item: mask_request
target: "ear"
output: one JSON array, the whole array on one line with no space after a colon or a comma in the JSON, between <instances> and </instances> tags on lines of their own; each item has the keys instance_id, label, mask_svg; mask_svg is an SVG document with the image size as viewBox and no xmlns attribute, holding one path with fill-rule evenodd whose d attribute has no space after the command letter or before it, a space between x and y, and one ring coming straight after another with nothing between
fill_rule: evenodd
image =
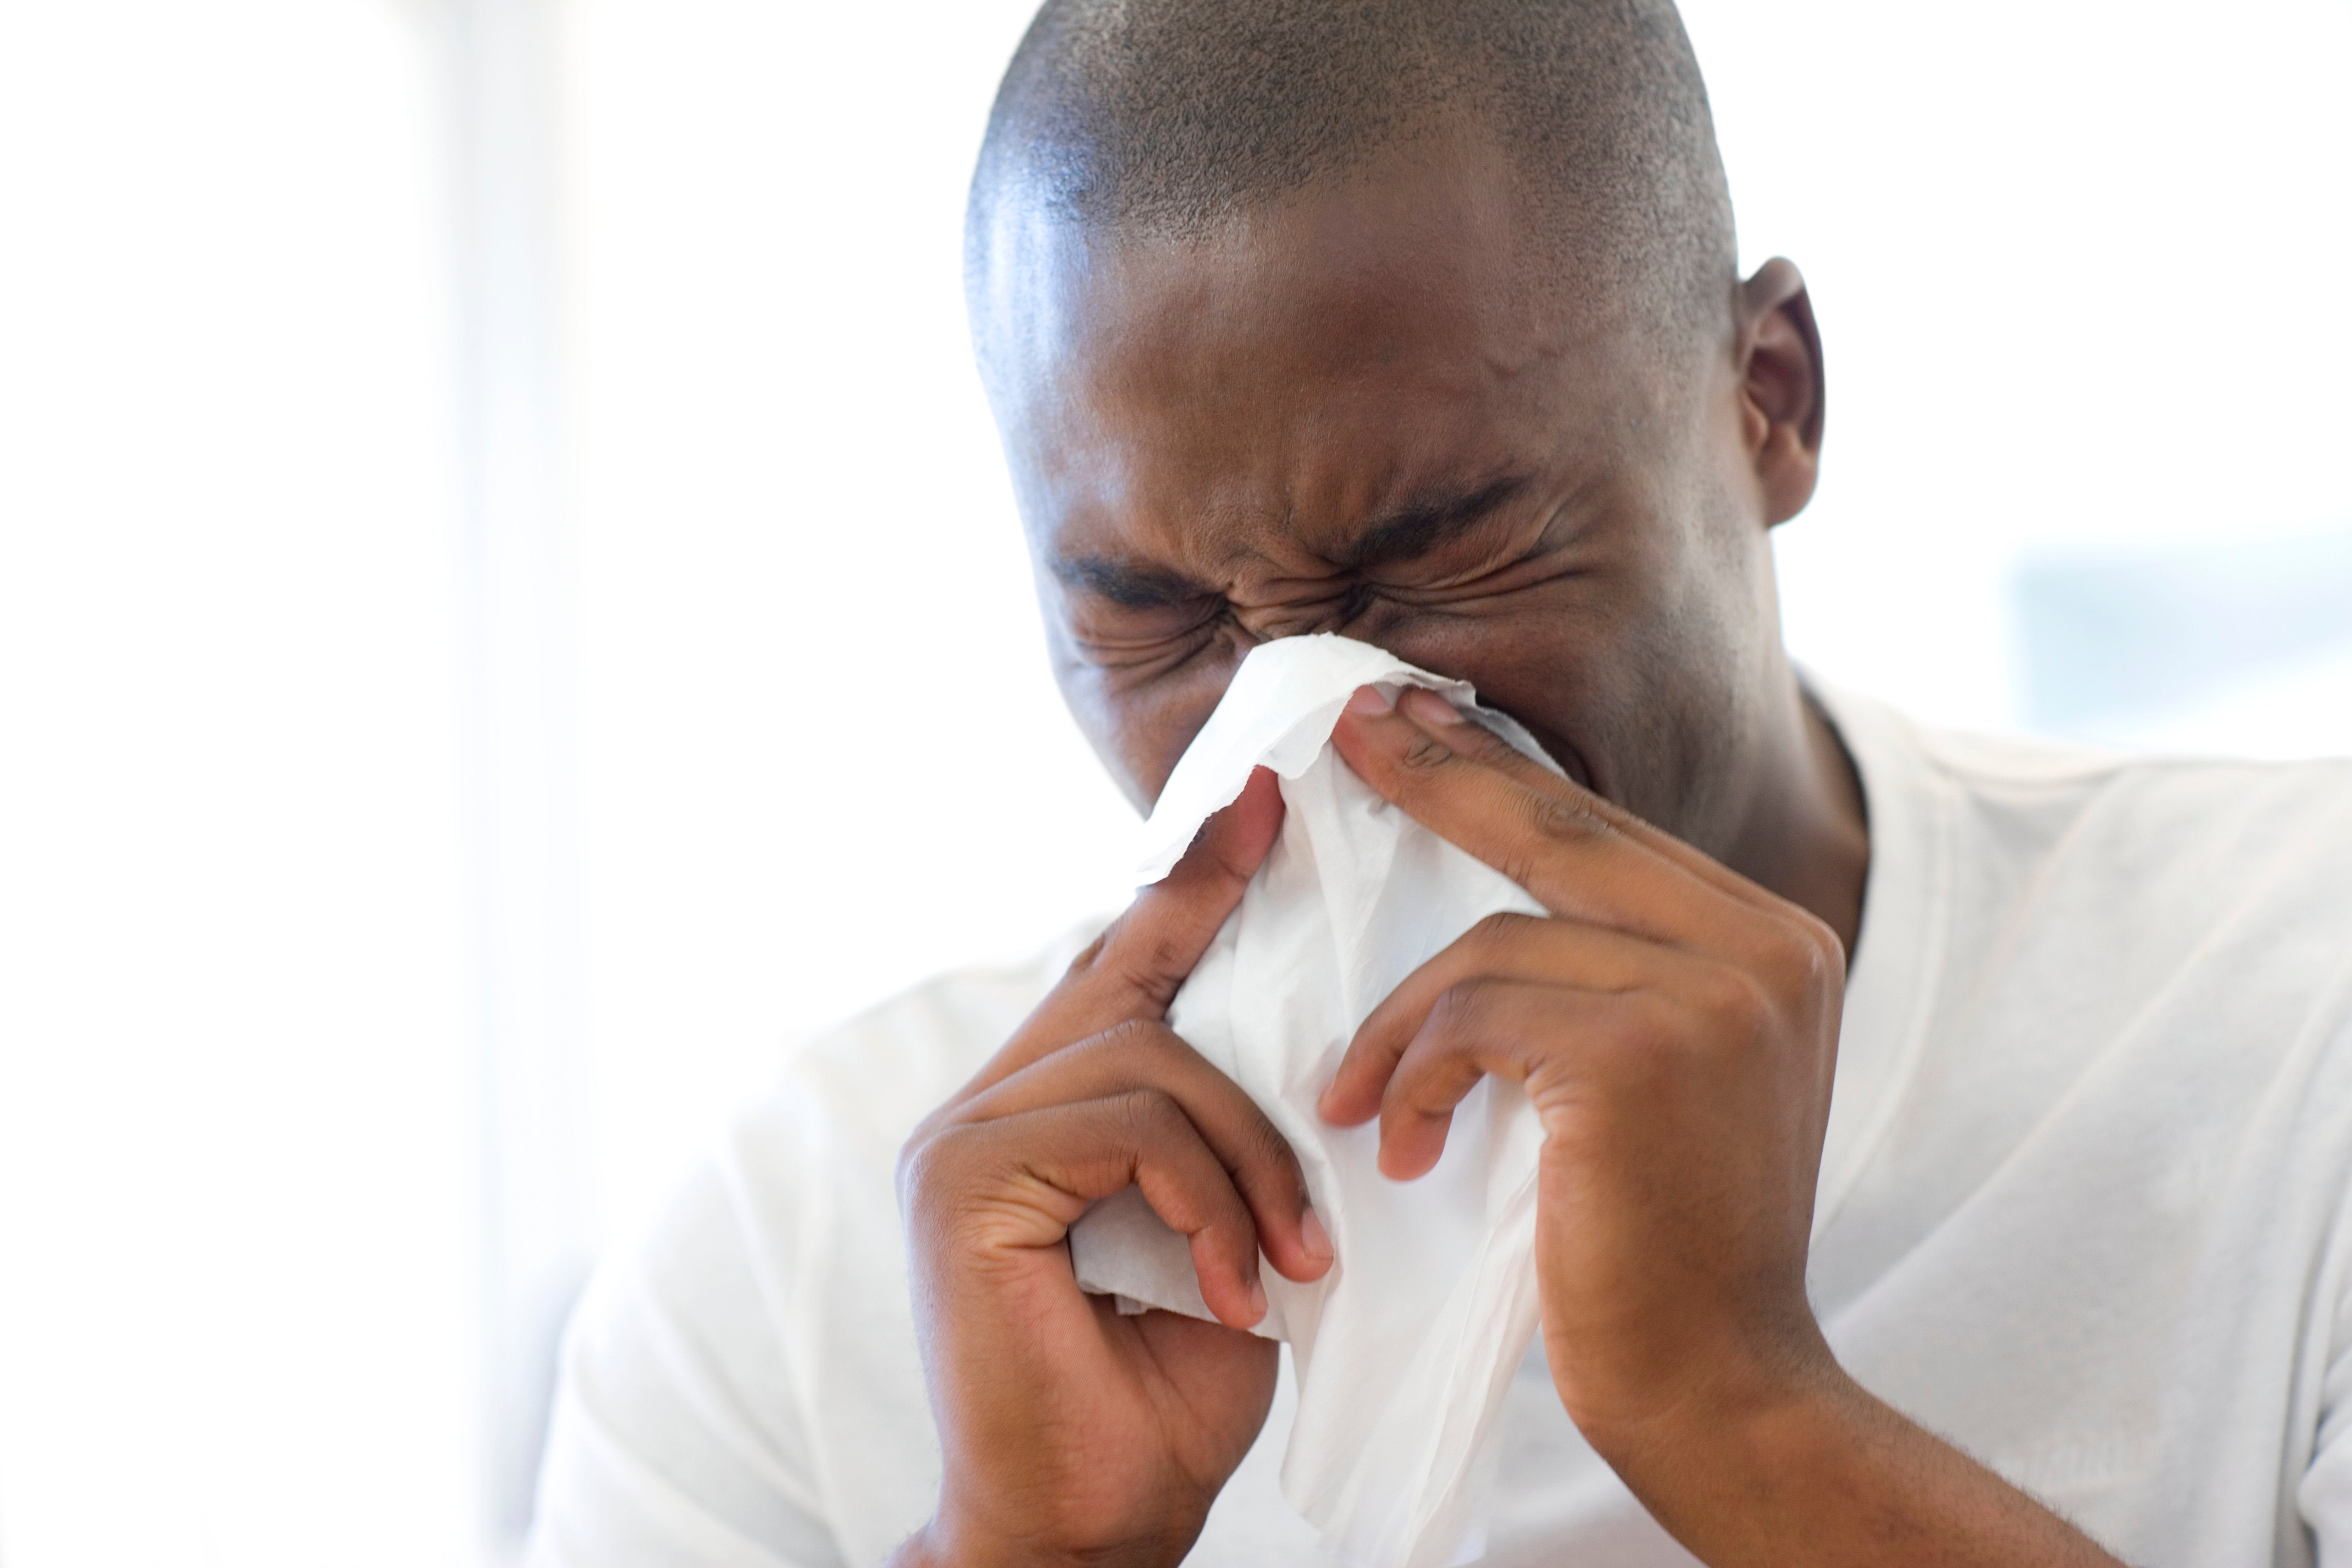
<instances>
[{"instance_id":1,"label":"ear","mask_svg":"<svg viewBox=\"0 0 2352 1568\"><path fill-rule=\"evenodd\" d=\"M1817 482L1824 419L1823 364L1818 331L1803 279L1793 263L1776 257L1740 287L1738 361L1743 438L1765 500L1767 524L1775 526L1795 516L1811 500Z\"/></svg>"}]
</instances>

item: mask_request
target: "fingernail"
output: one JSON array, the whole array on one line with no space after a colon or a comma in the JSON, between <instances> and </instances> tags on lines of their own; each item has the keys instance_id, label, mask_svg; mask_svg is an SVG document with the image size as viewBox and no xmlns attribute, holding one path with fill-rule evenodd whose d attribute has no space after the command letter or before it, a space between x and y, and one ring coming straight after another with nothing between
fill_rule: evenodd
<instances>
[{"instance_id":1,"label":"fingernail","mask_svg":"<svg viewBox=\"0 0 2352 1568\"><path fill-rule=\"evenodd\" d=\"M1391 711L1391 703L1376 687L1365 686L1354 692L1347 705L1349 711L1366 716L1375 716Z\"/></svg>"},{"instance_id":2,"label":"fingernail","mask_svg":"<svg viewBox=\"0 0 2352 1568\"><path fill-rule=\"evenodd\" d=\"M1262 1319L1268 1310L1269 1304L1265 1290L1261 1279L1254 1279L1249 1282L1249 1299L1252 1310L1258 1319Z\"/></svg>"},{"instance_id":3,"label":"fingernail","mask_svg":"<svg viewBox=\"0 0 2352 1568\"><path fill-rule=\"evenodd\" d=\"M1300 1222L1303 1243L1309 1257L1318 1260L1327 1260L1333 1257L1333 1247L1326 1229L1311 1205L1303 1210Z\"/></svg>"},{"instance_id":4,"label":"fingernail","mask_svg":"<svg viewBox=\"0 0 2352 1568\"><path fill-rule=\"evenodd\" d=\"M1402 700L1412 716L1421 721L1448 726L1466 722L1465 717L1442 696L1425 689L1415 688L1406 693Z\"/></svg>"}]
</instances>

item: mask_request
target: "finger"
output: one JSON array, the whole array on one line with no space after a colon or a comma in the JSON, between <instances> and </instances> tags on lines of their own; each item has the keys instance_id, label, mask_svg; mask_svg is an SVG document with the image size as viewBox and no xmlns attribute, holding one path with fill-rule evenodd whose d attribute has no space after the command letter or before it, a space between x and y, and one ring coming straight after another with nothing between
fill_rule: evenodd
<instances>
[{"instance_id":1,"label":"finger","mask_svg":"<svg viewBox=\"0 0 2352 1568\"><path fill-rule=\"evenodd\" d=\"M1431 753L1424 772L1444 773L1450 762L1474 775L1482 769L1504 783L1499 799L1452 815L1455 826L1442 826L1418 807L1409 811L1491 865L1512 851L1471 841L1483 831L1503 846L1516 834L1535 843L1519 852L1536 863L1528 878L1516 878L1557 914L1613 924L1695 952L1736 958L1761 973L1812 985L1847 967L1844 943L1821 919L1578 784L1541 769L1433 692L1417 689L1405 695L1405 714ZM1619 878L1651 897L1646 906L1617 898ZM1372 718L1392 717L1372 690L1359 713ZM1654 875L1659 861L1675 868L1680 877ZM1514 784L1525 794L1509 799Z\"/></svg>"},{"instance_id":2,"label":"finger","mask_svg":"<svg viewBox=\"0 0 2352 1568\"><path fill-rule=\"evenodd\" d=\"M1160 1018L1234 909L1279 833L1284 809L1276 774L1256 768L1237 800L1209 819L1185 855L1164 879L1141 890L1131 906L1076 958L1063 979L1008 1042L957 1097L967 1099L1041 1057L1133 1017Z\"/></svg>"},{"instance_id":3,"label":"finger","mask_svg":"<svg viewBox=\"0 0 2352 1568\"><path fill-rule=\"evenodd\" d=\"M1597 1044L1622 1036L1630 1021L1654 1005L1646 992L1591 992L1517 982L1480 980L1455 986L1441 998L1397 1065L1381 1102L1379 1168L1393 1180L1413 1180L1435 1166L1448 1140L1454 1110L1484 1077L1492 1076L1531 1088L1538 1075L1574 1079Z\"/></svg>"},{"instance_id":4,"label":"finger","mask_svg":"<svg viewBox=\"0 0 2352 1568\"><path fill-rule=\"evenodd\" d=\"M1488 916L1407 977L1371 1013L1357 1031L1318 1105L1324 1118L1341 1126L1358 1125L1379 1112L1391 1074L1441 998L1458 986L1478 980L1517 981L1601 992L1624 991L1644 986L1670 992L1699 962L1678 950L1584 921L1508 913Z\"/></svg>"},{"instance_id":5,"label":"finger","mask_svg":"<svg viewBox=\"0 0 2352 1568\"><path fill-rule=\"evenodd\" d=\"M966 1205L997 1192L1017 1203L1027 1197L1050 1225L1026 1233L1023 1245L1058 1245L1087 1205L1133 1185L1165 1224L1186 1237L1204 1301L1223 1322L1247 1328L1262 1320L1267 1305L1258 1269L1259 1246L1250 1212L1223 1164L1172 1099L1154 1090L1138 1089L1081 1103L1058 1105L959 1127L936 1141L955 1151L948 1179L961 1189Z\"/></svg>"},{"instance_id":6,"label":"finger","mask_svg":"<svg viewBox=\"0 0 2352 1568\"><path fill-rule=\"evenodd\" d=\"M1408 815L1518 884L1555 914L1612 925L1660 941L1697 944L1722 919L1725 902L1718 890L1629 830L1630 816L1587 791L1547 774L1542 787L1484 763L1471 754L1499 742L1475 723L1452 726L1442 735L1418 725L1367 688L1358 693L1333 734L1334 744L1358 775Z\"/></svg>"},{"instance_id":7,"label":"finger","mask_svg":"<svg viewBox=\"0 0 2352 1568\"><path fill-rule=\"evenodd\" d=\"M961 1105L956 1115L962 1121L992 1120L1056 1105L1105 1099L1138 1089L1153 1090L1172 1099L1215 1155L1249 1207L1265 1257L1286 1277L1304 1281L1322 1277L1332 1262L1332 1248L1319 1221L1312 1218L1304 1174L1294 1151L1261 1109L1236 1084L1160 1022L1131 1020L1032 1064Z\"/></svg>"},{"instance_id":8,"label":"finger","mask_svg":"<svg viewBox=\"0 0 2352 1568\"><path fill-rule=\"evenodd\" d=\"M1577 801L1632 840L1727 893L1753 900L1769 898L1763 889L1704 852L1529 756L1433 690L1417 688L1402 692L1398 710L1414 725L1474 763L1498 771L1536 792Z\"/></svg>"},{"instance_id":9,"label":"finger","mask_svg":"<svg viewBox=\"0 0 2352 1568\"><path fill-rule=\"evenodd\" d=\"M1237 904L1278 835L1284 811L1276 774L1263 767L1254 769L1239 797L1206 822L1188 850L1165 878L1147 888L1111 929L1093 970L1109 983L1122 1003L1131 997L1162 1012Z\"/></svg>"}]
</instances>

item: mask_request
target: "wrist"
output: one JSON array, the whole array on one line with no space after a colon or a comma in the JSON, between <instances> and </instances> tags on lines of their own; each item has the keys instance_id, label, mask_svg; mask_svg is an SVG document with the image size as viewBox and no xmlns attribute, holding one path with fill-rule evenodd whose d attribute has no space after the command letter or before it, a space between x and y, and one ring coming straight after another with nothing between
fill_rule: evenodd
<instances>
[{"instance_id":1,"label":"wrist","mask_svg":"<svg viewBox=\"0 0 2352 1568\"><path fill-rule=\"evenodd\" d=\"M1824 1348L1820 1357L1789 1377L1769 1380L1705 1419L1666 1425L1632 1449L1618 1471L1647 1510L1698 1560L1732 1568L1874 1564L1916 1558L1923 1542L1935 1542L1937 1561L2118 1565L2096 1543L2040 1504L1870 1394L1839 1367Z\"/></svg>"},{"instance_id":2,"label":"wrist","mask_svg":"<svg viewBox=\"0 0 2352 1568\"><path fill-rule=\"evenodd\" d=\"M1647 1510L1684 1543L1751 1534L1791 1502L1844 1489L1860 1450L1869 1446L1889 1412L1845 1373L1823 1342L1816 1352L1766 1366L1715 1374L1632 1430L1621 1432L1604 1456Z\"/></svg>"},{"instance_id":3,"label":"wrist","mask_svg":"<svg viewBox=\"0 0 2352 1568\"><path fill-rule=\"evenodd\" d=\"M1847 1375L1808 1317L1805 1331L1764 1350L1685 1362L1671 1387L1643 1402L1638 1414L1587 1427L1587 1439L1639 1495L1654 1486L1671 1489L1686 1476L1717 1488L1732 1478L1752 1477L1768 1485L1771 1473L1841 1445L1841 1433L1853 1429L1855 1400L1875 1403Z\"/></svg>"}]
</instances>

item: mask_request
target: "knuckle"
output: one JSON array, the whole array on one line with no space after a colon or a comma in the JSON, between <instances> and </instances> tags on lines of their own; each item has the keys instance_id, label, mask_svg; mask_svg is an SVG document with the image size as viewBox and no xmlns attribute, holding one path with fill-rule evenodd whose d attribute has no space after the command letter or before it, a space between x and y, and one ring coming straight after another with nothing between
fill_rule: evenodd
<instances>
[{"instance_id":1,"label":"knuckle","mask_svg":"<svg viewBox=\"0 0 2352 1568\"><path fill-rule=\"evenodd\" d=\"M1079 980L1092 973L1099 964L1128 917L1123 914L1109 924L1074 956L1065 972L1065 982Z\"/></svg>"},{"instance_id":2,"label":"knuckle","mask_svg":"<svg viewBox=\"0 0 2352 1568\"><path fill-rule=\"evenodd\" d=\"M1121 1131L1139 1146L1160 1142L1180 1131L1190 1131L1190 1121L1173 1098L1163 1090L1150 1087L1139 1087L1121 1092L1111 1100L1110 1109Z\"/></svg>"},{"instance_id":3,"label":"knuckle","mask_svg":"<svg viewBox=\"0 0 2352 1568\"><path fill-rule=\"evenodd\" d=\"M1530 829L1546 839L1570 840L1599 837L1613 830L1608 822L1583 802L1540 792L1528 796L1525 809Z\"/></svg>"},{"instance_id":4,"label":"knuckle","mask_svg":"<svg viewBox=\"0 0 2352 1568\"><path fill-rule=\"evenodd\" d=\"M1801 924L1806 935L1806 977L1814 984L1833 989L1842 986L1848 957L1843 942L1825 921L1807 911L1803 916Z\"/></svg>"},{"instance_id":5,"label":"knuckle","mask_svg":"<svg viewBox=\"0 0 2352 1568\"><path fill-rule=\"evenodd\" d=\"M1164 909L1150 919L1132 906L1075 957L1065 975L1064 984L1107 982L1137 992L1155 1005L1166 1006L1192 966L1192 949L1187 946L1190 932L1172 927Z\"/></svg>"},{"instance_id":6,"label":"knuckle","mask_svg":"<svg viewBox=\"0 0 2352 1568\"><path fill-rule=\"evenodd\" d=\"M1423 1033L1436 1045L1450 1047L1464 1045L1483 1034L1491 1023L1496 1005L1492 988L1481 981L1458 982L1442 993L1431 1010Z\"/></svg>"},{"instance_id":7,"label":"knuckle","mask_svg":"<svg viewBox=\"0 0 2352 1568\"><path fill-rule=\"evenodd\" d=\"M1160 1020L1134 1017L1113 1026L1089 1042L1091 1048L1119 1056L1123 1068L1145 1079L1164 1083L1180 1083L1188 1079L1201 1059L1188 1044Z\"/></svg>"},{"instance_id":8,"label":"knuckle","mask_svg":"<svg viewBox=\"0 0 2352 1568\"><path fill-rule=\"evenodd\" d=\"M1844 962L1843 944L1824 922L1804 910L1790 910L1786 918L1774 921L1764 942L1763 965L1775 990L1809 1002L1827 993L1841 981Z\"/></svg>"},{"instance_id":9,"label":"knuckle","mask_svg":"<svg viewBox=\"0 0 2352 1568\"><path fill-rule=\"evenodd\" d=\"M1749 972L1733 965L1719 965L1706 972L1704 978L1696 983L1698 1005L1722 1033L1744 1041L1765 1031L1772 1012L1770 999L1762 983Z\"/></svg>"},{"instance_id":10,"label":"knuckle","mask_svg":"<svg viewBox=\"0 0 2352 1568\"><path fill-rule=\"evenodd\" d=\"M1145 973L1142 977L1155 984L1163 984L1186 973L1190 966L1190 956L1183 942L1173 933L1160 928L1154 931L1143 955Z\"/></svg>"},{"instance_id":11,"label":"knuckle","mask_svg":"<svg viewBox=\"0 0 2352 1568\"><path fill-rule=\"evenodd\" d=\"M1113 1025L1094 1037L1086 1044L1093 1050L1151 1054L1160 1050L1162 1031L1149 1019L1130 1018Z\"/></svg>"},{"instance_id":12,"label":"knuckle","mask_svg":"<svg viewBox=\"0 0 2352 1568\"><path fill-rule=\"evenodd\" d=\"M942 1130L927 1127L919 1130L900 1150L897 1169L898 1191L902 1205L913 1210L929 1206L942 1191L954 1191L960 1184L951 1169L959 1163L960 1142L953 1128Z\"/></svg>"},{"instance_id":13,"label":"knuckle","mask_svg":"<svg viewBox=\"0 0 2352 1568\"><path fill-rule=\"evenodd\" d=\"M1457 753L1433 737L1416 731L1411 734L1399 758L1401 766L1410 772L1423 773L1433 771L1454 760Z\"/></svg>"},{"instance_id":14,"label":"knuckle","mask_svg":"<svg viewBox=\"0 0 2352 1568\"><path fill-rule=\"evenodd\" d=\"M1257 1172L1267 1173L1287 1184L1303 1184L1303 1173L1294 1151L1270 1120L1253 1106L1242 1134L1244 1146L1242 1152L1244 1164Z\"/></svg>"},{"instance_id":15,"label":"knuckle","mask_svg":"<svg viewBox=\"0 0 2352 1568\"><path fill-rule=\"evenodd\" d=\"M1129 984L1156 1005L1164 1006L1172 999L1190 968L1190 952L1177 937L1162 930L1154 931L1126 962L1123 974Z\"/></svg>"}]
</instances>

